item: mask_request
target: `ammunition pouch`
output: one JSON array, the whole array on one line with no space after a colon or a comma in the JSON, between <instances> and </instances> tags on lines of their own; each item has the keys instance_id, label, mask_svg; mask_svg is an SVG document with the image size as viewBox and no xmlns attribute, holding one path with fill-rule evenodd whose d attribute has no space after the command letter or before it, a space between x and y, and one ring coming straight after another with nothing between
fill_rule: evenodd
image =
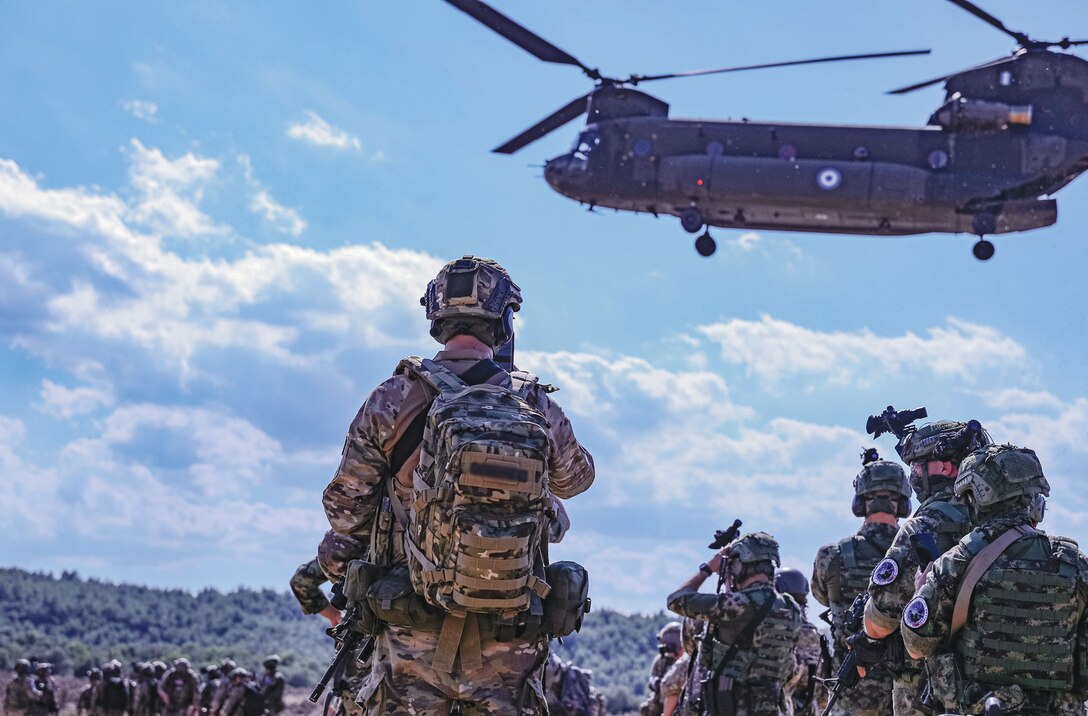
<instances>
[{"instance_id":1,"label":"ammunition pouch","mask_svg":"<svg viewBox=\"0 0 1088 716\"><path fill-rule=\"evenodd\" d=\"M546 581L552 588L543 602L543 614L540 626L541 632L552 637L565 637L580 630L585 614L591 611L591 600L588 595L589 579L587 570L580 564L570 561L559 561L545 567Z\"/></svg>"},{"instance_id":2,"label":"ammunition pouch","mask_svg":"<svg viewBox=\"0 0 1088 716\"><path fill-rule=\"evenodd\" d=\"M348 564L344 578L343 595L349 606L349 613L354 614L350 627L354 631L369 635L373 635L377 633L379 626L378 620L370 606L367 596L369 589L385 575L390 568L362 560L353 560Z\"/></svg>"},{"instance_id":3,"label":"ammunition pouch","mask_svg":"<svg viewBox=\"0 0 1088 716\"><path fill-rule=\"evenodd\" d=\"M389 569L367 589L365 601L377 622L397 627L405 627L424 632L441 632L445 612L429 605L413 588L407 567L396 567Z\"/></svg>"},{"instance_id":4,"label":"ammunition pouch","mask_svg":"<svg viewBox=\"0 0 1088 716\"><path fill-rule=\"evenodd\" d=\"M932 707L943 706L954 706L960 703L962 692L962 678L954 654L946 651L937 653L925 660L927 683L928 700L927 705Z\"/></svg>"}]
</instances>

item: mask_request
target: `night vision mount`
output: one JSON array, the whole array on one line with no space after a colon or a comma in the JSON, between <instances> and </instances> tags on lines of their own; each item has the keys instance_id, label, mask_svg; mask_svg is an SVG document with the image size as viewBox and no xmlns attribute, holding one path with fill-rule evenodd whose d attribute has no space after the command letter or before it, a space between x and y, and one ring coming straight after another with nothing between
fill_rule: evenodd
<instances>
[{"instance_id":1,"label":"night vision mount","mask_svg":"<svg viewBox=\"0 0 1088 716\"><path fill-rule=\"evenodd\" d=\"M876 448L863 449L863 450L860 456L863 467L867 466L872 463L881 460L880 456Z\"/></svg>"},{"instance_id":2,"label":"night vision mount","mask_svg":"<svg viewBox=\"0 0 1088 716\"><path fill-rule=\"evenodd\" d=\"M876 439L886 433L891 433L900 439L915 430L914 422L929 416L925 406L909 410L896 411L893 406L889 406L879 415L872 415L867 419L866 431Z\"/></svg>"}]
</instances>

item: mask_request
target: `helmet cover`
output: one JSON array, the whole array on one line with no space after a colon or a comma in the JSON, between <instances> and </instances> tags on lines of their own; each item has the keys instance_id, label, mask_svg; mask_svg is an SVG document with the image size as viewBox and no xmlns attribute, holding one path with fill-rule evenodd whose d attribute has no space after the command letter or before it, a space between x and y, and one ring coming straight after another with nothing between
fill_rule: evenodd
<instances>
[{"instance_id":1,"label":"helmet cover","mask_svg":"<svg viewBox=\"0 0 1088 716\"><path fill-rule=\"evenodd\" d=\"M969 495L972 506L981 512L988 512L991 508L1019 496L1050 495L1050 484L1044 475L1036 453L1032 450L1011 445L991 445L972 453L963 460L954 488L956 495L962 499Z\"/></svg>"},{"instance_id":2,"label":"helmet cover","mask_svg":"<svg viewBox=\"0 0 1088 716\"><path fill-rule=\"evenodd\" d=\"M744 564L766 561L772 562L776 567L780 565L779 546L776 540L766 532L756 532L741 536L729 545L729 558L737 560Z\"/></svg>"}]
</instances>

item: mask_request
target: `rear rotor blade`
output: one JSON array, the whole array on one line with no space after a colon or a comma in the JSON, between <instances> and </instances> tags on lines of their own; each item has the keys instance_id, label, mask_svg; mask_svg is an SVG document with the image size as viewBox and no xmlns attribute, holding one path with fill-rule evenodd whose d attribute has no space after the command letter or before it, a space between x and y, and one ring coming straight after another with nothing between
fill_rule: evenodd
<instances>
[{"instance_id":1,"label":"rear rotor blade","mask_svg":"<svg viewBox=\"0 0 1088 716\"><path fill-rule=\"evenodd\" d=\"M1029 37L1021 33L1011 30L1005 26L1002 21L990 14L968 0L949 0L949 1L1006 34L1013 38L1022 45L1027 45L1032 43Z\"/></svg>"},{"instance_id":2,"label":"rear rotor blade","mask_svg":"<svg viewBox=\"0 0 1088 716\"><path fill-rule=\"evenodd\" d=\"M642 82L683 77L688 77L770 68L842 61L883 58L930 54L930 50L919 50L864 54L826 57L802 60L741 66L686 72L645 76L633 75L627 81L634 85Z\"/></svg>"},{"instance_id":3,"label":"rear rotor blade","mask_svg":"<svg viewBox=\"0 0 1088 716\"><path fill-rule=\"evenodd\" d=\"M589 93L574 100L507 142L492 150L494 153L512 154L525 146L570 122L588 110Z\"/></svg>"},{"instance_id":4,"label":"rear rotor blade","mask_svg":"<svg viewBox=\"0 0 1088 716\"><path fill-rule=\"evenodd\" d=\"M445 0L451 5L464 12L505 38L542 60L547 62L577 66L594 79L598 79L596 71L589 68L571 55L512 20L480 0Z\"/></svg>"}]
</instances>

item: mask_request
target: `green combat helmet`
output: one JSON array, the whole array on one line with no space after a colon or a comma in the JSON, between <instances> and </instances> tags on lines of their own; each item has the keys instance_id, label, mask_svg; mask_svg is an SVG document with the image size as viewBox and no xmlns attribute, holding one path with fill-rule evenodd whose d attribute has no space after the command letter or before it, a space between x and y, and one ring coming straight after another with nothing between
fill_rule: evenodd
<instances>
[{"instance_id":1,"label":"green combat helmet","mask_svg":"<svg viewBox=\"0 0 1088 716\"><path fill-rule=\"evenodd\" d=\"M741 536L729 545L728 554L730 560L736 560L744 564L767 561L772 562L775 567L780 566L779 546L776 540L770 535L764 532L756 532Z\"/></svg>"},{"instance_id":2,"label":"green combat helmet","mask_svg":"<svg viewBox=\"0 0 1088 716\"><path fill-rule=\"evenodd\" d=\"M30 673L30 661L24 658L21 658L16 661L14 668L15 674L26 675Z\"/></svg>"},{"instance_id":3,"label":"green combat helmet","mask_svg":"<svg viewBox=\"0 0 1088 716\"><path fill-rule=\"evenodd\" d=\"M1032 519L1037 522L1041 521L1045 507L1045 498L1050 494L1050 486L1035 452L1029 449L1008 445L991 445L972 453L963 460L954 488L956 495L965 501L976 519L1010 509L1019 503L1028 507Z\"/></svg>"},{"instance_id":4,"label":"green combat helmet","mask_svg":"<svg viewBox=\"0 0 1088 716\"><path fill-rule=\"evenodd\" d=\"M893 514L897 517L908 517L911 512L911 487L901 466L894 462L880 459L874 449L863 453L863 468L856 476L853 483L855 494L852 503L852 511L855 516L862 517L877 513L886 513ZM888 498L877 498L867 501L866 496L877 492L895 492L900 498L894 506Z\"/></svg>"},{"instance_id":5,"label":"green combat helmet","mask_svg":"<svg viewBox=\"0 0 1088 716\"><path fill-rule=\"evenodd\" d=\"M992 444L990 437L976 420L965 422L955 421L938 421L924 425L906 433L897 443L896 450L902 460L912 466L909 483L918 497L923 502L938 491L952 485L953 479L940 475L931 475L927 472L914 469L912 464L930 461L947 461L959 464L971 452Z\"/></svg>"},{"instance_id":6,"label":"green combat helmet","mask_svg":"<svg viewBox=\"0 0 1088 716\"><path fill-rule=\"evenodd\" d=\"M265 658L263 662L263 666L267 669L272 669L277 668L281 661L281 659L278 655L274 654Z\"/></svg>"},{"instance_id":7,"label":"green combat helmet","mask_svg":"<svg viewBox=\"0 0 1088 716\"><path fill-rule=\"evenodd\" d=\"M682 624L678 621L670 621L658 632L657 637L659 644L659 653L670 655L674 657L680 653L682 640Z\"/></svg>"},{"instance_id":8,"label":"green combat helmet","mask_svg":"<svg viewBox=\"0 0 1088 716\"><path fill-rule=\"evenodd\" d=\"M445 265L428 285L420 303L425 309L427 318L432 321L430 333L439 343L446 343L453 335L470 334L489 345L496 346L504 344L512 333L513 313L520 310L522 300L520 289L511 279L507 271L494 260L467 255Z\"/></svg>"}]
</instances>

